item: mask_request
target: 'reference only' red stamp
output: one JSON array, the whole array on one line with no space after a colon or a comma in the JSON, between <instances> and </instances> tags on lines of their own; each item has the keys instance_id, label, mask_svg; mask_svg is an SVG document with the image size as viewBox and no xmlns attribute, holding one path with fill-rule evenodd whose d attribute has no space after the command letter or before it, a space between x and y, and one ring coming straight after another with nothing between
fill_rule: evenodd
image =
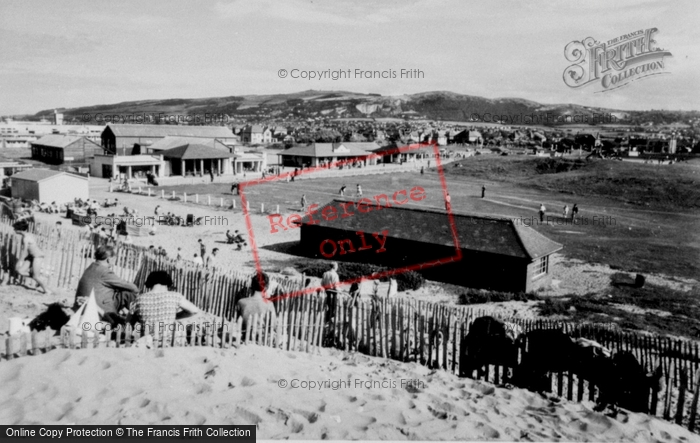
<instances>
[{"instance_id":1,"label":"'reference only' red stamp","mask_svg":"<svg viewBox=\"0 0 700 443\"><path fill-rule=\"evenodd\" d=\"M400 240L412 237L411 229L436 229L432 226L408 226L398 211L407 209L405 205L425 200L427 191L418 185L365 196L359 186L354 198L345 197L342 190L339 198L334 198L324 205L300 203L301 213L281 214L268 214L265 228L272 234L292 230L300 230L300 240L306 251L323 259L378 264L389 270L340 282L340 285L348 285L366 279L377 279L394 276L409 271L418 271L461 260L462 256L443 169L438 144L431 143L404 146L370 154L363 158L366 161L428 149L433 153L445 207L445 222L451 242L444 257L431 256L405 265L399 265L401 252ZM288 182L298 177L312 178L311 175L351 165L356 159L333 161L319 166L239 183L241 201L256 269L263 288L263 295L266 300L271 301L313 293L330 288L319 285L271 297L266 292L262 278L263 271L245 191L257 185L279 181Z\"/></svg>"}]
</instances>

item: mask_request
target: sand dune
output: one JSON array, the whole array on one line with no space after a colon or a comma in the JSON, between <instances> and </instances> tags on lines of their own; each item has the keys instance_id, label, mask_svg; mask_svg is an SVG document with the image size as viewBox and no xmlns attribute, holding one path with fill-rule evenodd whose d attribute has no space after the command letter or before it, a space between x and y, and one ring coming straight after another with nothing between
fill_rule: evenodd
<instances>
[{"instance_id":1,"label":"sand dune","mask_svg":"<svg viewBox=\"0 0 700 443\"><path fill-rule=\"evenodd\" d=\"M683 428L646 415L622 412L614 419L592 411L589 403L580 404L551 400L527 391L501 388L418 366L324 349L321 355L310 355L254 346L246 346L232 350L217 350L209 348L131 349L58 350L36 357L27 357L0 364L0 424L258 424L258 439L294 439L443 440L602 441L668 442L699 441L700 437ZM327 384L312 389L292 388L311 381ZM286 388L279 387L282 379L288 383ZM368 382L379 383L373 387L363 386ZM410 384L401 380L418 380Z\"/></svg>"}]
</instances>

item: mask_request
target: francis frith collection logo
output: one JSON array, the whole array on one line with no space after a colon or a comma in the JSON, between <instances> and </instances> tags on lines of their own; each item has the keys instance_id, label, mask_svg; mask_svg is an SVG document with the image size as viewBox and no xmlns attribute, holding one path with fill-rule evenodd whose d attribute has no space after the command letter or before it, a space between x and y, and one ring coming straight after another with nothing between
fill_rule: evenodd
<instances>
[{"instance_id":1,"label":"francis frith collection logo","mask_svg":"<svg viewBox=\"0 0 700 443\"><path fill-rule=\"evenodd\" d=\"M605 42L598 41L591 37L582 40L569 43L565 48L565 54L567 61L574 63L565 69L563 76L565 84L572 88L580 88L586 86L594 86L597 92L608 92L622 87L641 79L659 75L667 74L664 57L673 56L669 51L659 48L654 38L657 28L649 28L635 31L612 39Z\"/></svg>"}]
</instances>

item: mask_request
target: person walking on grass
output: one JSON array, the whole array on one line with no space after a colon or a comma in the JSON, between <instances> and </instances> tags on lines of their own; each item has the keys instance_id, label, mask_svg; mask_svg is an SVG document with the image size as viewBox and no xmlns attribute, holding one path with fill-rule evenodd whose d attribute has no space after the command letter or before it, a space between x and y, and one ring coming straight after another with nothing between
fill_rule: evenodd
<instances>
[{"instance_id":1,"label":"person walking on grass","mask_svg":"<svg viewBox=\"0 0 700 443\"><path fill-rule=\"evenodd\" d=\"M540 222L544 222L544 218L546 211L546 206L545 208L544 204L541 204L539 210L539 212Z\"/></svg>"},{"instance_id":2,"label":"person walking on grass","mask_svg":"<svg viewBox=\"0 0 700 443\"><path fill-rule=\"evenodd\" d=\"M579 209L577 205L578 204L574 204L571 213L573 214L571 215L572 221L577 217L579 210Z\"/></svg>"},{"instance_id":3,"label":"person walking on grass","mask_svg":"<svg viewBox=\"0 0 700 443\"><path fill-rule=\"evenodd\" d=\"M341 196L345 196L346 186L347 185L343 185L340 189L339 194Z\"/></svg>"},{"instance_id":4,"label":"person walking on grass","mask_svg":"<svg viewBox=\"0 0 700 443\"><path fill-rule=\"evenodd\" d=\"M481 197L482 199L485 198L485 191L486 189L484 185L482 185L481 190Z\"/></svg>"},{"instance_id":5,"label":"person walking on grass","mask_svg":"<svg viewBox=\"0 0 700 443\"><path fill-rule=\"evenodd\" d=\"M563 218L566 219L568 218L569 210L569 209L568 205L565 205L563 209Z\"/></svg>"},{"instance_id":6,"label":"person walking on grass","mask_svg":"<svg viewBox=\"0 0 700 443\"><path fill-rule=\"evenodd\" d=\"M306 196L304 193L301 198L301 209L303 210L305 209L307 205L307 201Z\"/></svg>"},{"instance_id":7,"label":"person walking on grass","mask_svg":"<svg viewBox=\"0 0 700 443\"><path fill-rule=\"evenodd\" d=\"M13 226L16 233L22 237L20 253L18 257L17 264L15 269L17 273L23 277L31 277L37 284L37 291L40 287L46 295L53 295L41 277L41 273L43 265L43 260L45 256L43 252L38 246L37 241L33 234L28 232L29 226L28 222L24 220L16 222Z\"/></svg>"},{"instance_id":8,"label":"person walking on grass","mask_svg":"<svg viewBox=\"0 0 700 443\"><path fill-rule=\"evenodd\" d=\"M360 184L357 184L357 195L358 197L362 197L363 193L362 195L362 189Z\"/></svg>"}]
</instances>

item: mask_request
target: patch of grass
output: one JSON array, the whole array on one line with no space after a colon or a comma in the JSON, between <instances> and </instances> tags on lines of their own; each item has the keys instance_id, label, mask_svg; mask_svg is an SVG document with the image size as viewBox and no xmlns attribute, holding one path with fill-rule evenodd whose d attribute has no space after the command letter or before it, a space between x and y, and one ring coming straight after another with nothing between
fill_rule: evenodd
<instances>
[{"instance_id":1,"label":"patch of grass","mask_svg":"<svg viewBox=\"0 0 700 443\"><path fill-rule=\"evenodd\" d=\"M607 160L583 160L571 158L547 158L525 157L479 156L462 163L462 168L445 168L446 175L461 176L513 183L523 186L544 190L591 197L603 197L623 203L666 210L683 210L700 208L700 177L697 173L697 167L689 164L666 165L662 168L657 165Z\"/></svg>"},{"instance_id":2,"label":"patch of grass","mask_svg":"<svg viewBox=\"0 0 700 443\"><path fill-rule=\"evenodd\" d=\"M519 301L540 300L541 297L533 293L513 293L483 290L467 288L467 290L459 295L457 303L461 305L477 304L495 302Z\"/></svg>"},{"instance_id":3,"label":"patch of grass","mask_svg":"<svg viewBox=\"0 0 700 443\"><path fill-rule=\"evenodd\" d=\"M538 305L542 316L564 316L574 321L603 322L616 322L621 328L635 330L645 330L656 333L683 336L695 339L700 338L700 294L697 289L689 292L677 291L667 287L647 284L643 288L621 287L612 287L608 297L585 296L554 300L548 299ZM620 304L631 305L643 309L660 311L642 313L621 309Z\"/></svg>"}]
</instances>

